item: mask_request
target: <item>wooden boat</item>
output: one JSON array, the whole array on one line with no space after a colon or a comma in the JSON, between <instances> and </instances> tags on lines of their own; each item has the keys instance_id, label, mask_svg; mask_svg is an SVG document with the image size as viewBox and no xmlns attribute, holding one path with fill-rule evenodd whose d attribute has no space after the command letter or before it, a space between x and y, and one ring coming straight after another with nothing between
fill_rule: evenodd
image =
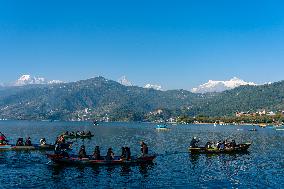
<instances>
[{"instance_id":1,"label":"wooden boat","mask_svg":"<svg viewBox=\"0 0 284 189\"><path fill-rule=\"evenodd\" d=\"M240 144L233 148L217 149L219 148L210 148L200 147L194 148L190 147L189 150L191 153L200 154L214 154L231 153L239 153L246 152L248 150L252 143L242 143L244 144Z\"/></svg>"},{"instance_id":2,"label":"wooden boat","mask_svg":"<svg viewBox=\"0 0 284 189\"><path fill-rule=\"evenodd\" d=\"M73 135L63 135L64 138L69 139L79 138L82 139L91 138L95 136L93 135L82 135L77 134Z\"/></svg>"},{"instance_id":3,"label":"wooden boat","mask_svg":"<svg viewBox=\"0 0 284 189\"><path fill-rule=\"evenodd\" d=\"M103 165L126 165L141 164L152 163L153 161L156 157L155 155L140 157L132 157L131 160L120 159L119 155L115 157L114 160L106 160L105 157L102 157L101 160L96 160L91 157L93 156L88 156L88 158L78 158L78 156L74 155L69 156L71 157L64 157L63 155L55 154L47 154L47 157L51 160L57 164L70 165L84 165L88 166Z\"/></svg>"},{"instance_id":4,"label":"wooden boat","mask_svg":"<svg viewBox=\"0 0 284 189\"><path fill-rule=\"evenodd\" d=\"M44 145L40 145L24 146L19 146L7 144L5 145L0 145L0 150L54 150L54 147L56 146L48 144Z\"/></svg>"}]
</instances>

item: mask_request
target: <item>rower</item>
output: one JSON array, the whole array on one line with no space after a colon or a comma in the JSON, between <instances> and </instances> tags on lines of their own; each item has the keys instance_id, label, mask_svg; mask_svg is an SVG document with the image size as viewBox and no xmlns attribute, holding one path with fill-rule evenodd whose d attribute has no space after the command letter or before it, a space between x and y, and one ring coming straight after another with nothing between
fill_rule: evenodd
<instances>
[{"instance_id":1,"label":"rower","mask_svg":"<svg viewBox=\"0 0 284 189\"><path fill-rule=\"evenodd\" d=\"M197 140L197 137L193 137L192 141L191 139L190 147L193 148L197 148L198 146L197 145L199 142L199 140Z\"/></svg>"},{"instance_id":2,"label":"rower","mask_svg":"<svg viewBox=\"0 0 284 189\"><path fill-rule=\"evenodd\" d=\"M127 160L130 160L131 158L131 152L129 147L125 147L125 155Z\"/></svg>"},{"instance_id":3,"label":"rower","mask_svg":"<svg viewBox=\"0 0 284 189\"><path fill-rule=\"evenodd\" d=\"M122 147L121 150L121 157L119 158L124 159L126 158L126 151L125 147Z\"/></svg>"},{"instance_id":4,"label":"rower","mask_svg":"<svg viewBox=\"0 0 284 189\"><path fill-rule=\"evenodd\" d=\"M29 137L28 137L25 142L25 146L32 146L31 138Z\"/></svg>"},{"instance_id":5,"label":"rower","mask_svg":"<svg viewBox=\"0 0 284 189\"><path fill-rule=\"evenodd\" d=\"M78 157L81 158L86 158L87 157L85 149L85 147L86 146L82 145L79 151Z\"/></svg>"},{"instance_id":6,"label":"rower","mask_svg":"<svg viewBox=\"0 0 284 189\"><path fill-rule=\"evenodd\" d=\"M18 138L16 144L16 146L24 146L24 142L23 138Z\"/></svg>"},{"instance_id":7,"label":"rower","mask_svg":"<svg viewBox=\"0 0 284 189\"><path fill-rule=\"evenodd\" d=\"M100 160L101 159L100 150L99 146L96 146L93 154L93 158L96 160Z\"/></svg>"},{"instance_id":8,"label":"rower","mask_svg":"<svg viewBox=\"0 0 284 189\"><path fill-rule=\"evenodd\" d=\"M46 146L46 140L47 139L44 138L40 139L40 145L44 146L45 144Z\"/></svg>"},{"instance_id":9,"label":"rower","mask_svg":"<svg viewBox=\"0 0 284 189\"><path fill-rule=\"evenodd\" d=\"M106 160L110 160L109 161L114 159L114 154L112 150L112 148L109 148L107 152L106 159Z\"/></svg>"},{"instance_id":10,"label":"rower","mask_svg":"<svg viewBox=\"0 0 284 189\"><path fill-rule=\"evenodd\" d=\"M146 143L143 142L145 141L141 141L140 145L141 143L141 148L142 156L144 156L148 155L148 147Z\"/></svg>"}]
</instances>

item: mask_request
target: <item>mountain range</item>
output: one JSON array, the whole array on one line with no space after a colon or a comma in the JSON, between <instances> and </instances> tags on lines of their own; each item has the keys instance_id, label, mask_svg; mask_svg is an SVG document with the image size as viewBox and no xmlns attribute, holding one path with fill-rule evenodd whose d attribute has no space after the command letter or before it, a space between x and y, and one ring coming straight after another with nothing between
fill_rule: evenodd
<instances>
[{"instance_id":1,"label":"mountain range","mask_svg":"<svg viewBox=\"0 0 284 189\"><path fill-rule=\"evenodd\" d=\"M240 86L246 85L250 85L254 86L258 85L252 82L247 82L236 77L233 77L233 78L227 81L219 81L209 80L208 82L201 85L196 88L194 88L190 91L192 92L195 93L200 93L217 92L222 92L226 90L230 90Z\"/></svg>"},{"instance_id":2,"label":"mountain range","mask_svg":"<svg viewBox=\"0 0 284 189\"><path fill-rule=\"evenodd\" d=\"M112 120L135 121L149 121L157 119L165 119L182 115L195 116L201 115L212 116L233 116L236 111L255 111L262 108L275 111L284 109L284 82L278 82L270 84L260 85L242 85L233 89L217 93L194 93L184 90L172 90L164 91L141 87L133 86L127 86L115 81L109 80L102 77L97 77L85 80L75 82L65 83L56 82L52 84L50 82L38 83L27 77L21 79L25 81L33 81L28 85L21 85L5 87L0 88L0 119L30 119L37 120L50 119L71 120L102 119L106 117Z\"/></svg>"}]
</instances>

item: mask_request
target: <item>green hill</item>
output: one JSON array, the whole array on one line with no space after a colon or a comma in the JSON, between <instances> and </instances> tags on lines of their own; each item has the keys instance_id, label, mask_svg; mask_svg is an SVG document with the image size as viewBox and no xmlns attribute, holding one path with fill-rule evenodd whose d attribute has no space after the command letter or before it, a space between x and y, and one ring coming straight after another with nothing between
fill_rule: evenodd
<instances>
[{"instance_id":1,"label":"green hill","mask_svg":"<svg viewBox=\"0 0 284 189\"><path fill-rule=\"evenodd\" d=\"M206 94L196 94L183 90L160 91L133 86L125 86L111 80L108 80L102 77L98 77L77 82L48 85L33 85L18 87L0 88L0 118L15 119L33 119L38 120L51 119L55 120L60 119L66 120L77 119L102 119L107 116L112 120L148 120L160 118L168 118L172 116L187 115L194 116L198 115L215 116L232 115L237 111L255 111L261 108L272 110L284 109L284 82L278 82L273 84L260 86L242 86L232 90L220 93ZM159 108L163 112L155 113Z\"/></svg>"}]
</instances>

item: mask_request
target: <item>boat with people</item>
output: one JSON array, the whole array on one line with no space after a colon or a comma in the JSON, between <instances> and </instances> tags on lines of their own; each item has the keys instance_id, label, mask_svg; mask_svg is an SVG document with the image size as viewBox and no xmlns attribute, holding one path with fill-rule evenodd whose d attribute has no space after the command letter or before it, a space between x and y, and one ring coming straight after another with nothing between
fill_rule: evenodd
<instances>
[{"instance_id":1,"label":"boat with people","mask_svg":"<svg viewBox=\"0 0 284 189\"><path fill-rule=\"evenodd\" d=\"M85 133L84 131L78 132L79 131L75 132L70 132L66 131L63 135L64 138L69 139L79 138L82 139L89 139L93 137L95 136L89 131Z\"/></svg>"},{"instance_id":2,"label":"boat with people","mask_svg":"<svg viewBox=\"0 0 284 189\"><path fill-rule=\"evenodd\" d=\"M63 156L65 155L57 154L47 154L47 157L51 160L57 164L72 165L90 165L88 166L97 165L124 165L139 164L152 163L153 161L156 157L155 155L150 155L138 157L133 157L132 155L131 159L121 159L121 157L119 156L115 156L113 160L109 160L105 157L107 156L101 156L101 159L97 160L92 157L93 156L88 156L85 158L80 158L76 155L72 155L68 157Z\"/></svg>"},{"instance_id":3,"label":"boat with people","mask_svg":"<svg viewBox=\"0 0 284 189\"><path fill-rule=\"evenodd\" d=\"M43 145L37 144L29 146L20 146L8 144L4 144L0 145L0 150L54 150L54 147L56 146L49 144Z\"/></svg>"},{"instance_id":4,"label":"boat with people","mask_svg":"<svg viewBox=\"0 0 284 189\"><path fill-rule=\"evenodd\" d=\"M226 140L222 142L223 141L213 142L207 142L205 146L201 147L202 146L198 146L200 139L197 139L197 137L193 137L190 144L189 151L193 154L211 154L230 153L236 153L247 152L252 143L246 143L236 144L235 140L230 141Z\"/></svg>"},{"instance_id":5,"label":"boat with people","mask_svg":"<svg viewBox=\"0 0 284 189\"><path fill-rule=\"evenodd\" d=\"M241 143L243 144L239 144L234 147L227 147L223 148L213 147L209 148L205 147L189 147L189 151L192 153L199 154L213 154L230 153L238 153L247 152L252 143Z\"/></svg>"}]
</instances>

